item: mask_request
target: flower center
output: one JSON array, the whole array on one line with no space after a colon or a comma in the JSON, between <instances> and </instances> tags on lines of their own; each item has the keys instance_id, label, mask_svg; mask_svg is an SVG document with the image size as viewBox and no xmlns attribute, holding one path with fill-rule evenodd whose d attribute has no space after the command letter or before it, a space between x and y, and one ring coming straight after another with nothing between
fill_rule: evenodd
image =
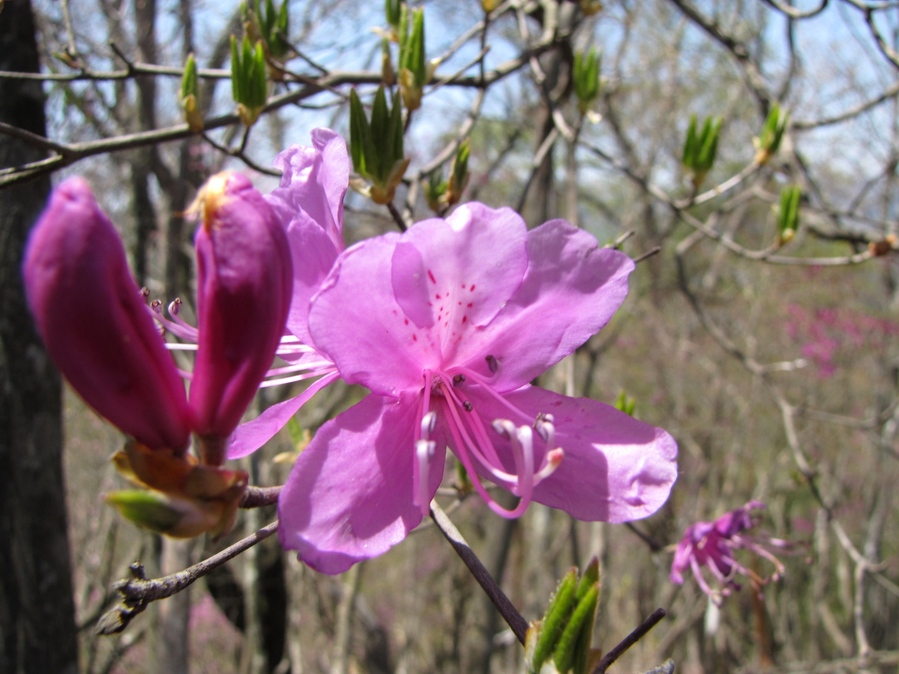
<instances>
[{"instance_id":1,"label":"flower center","mask_svg":"<svg viewBox=\"0 0 899 674\"><path fill-rule=\"evenodd\" d=\"M428 479L431 461L436 452L436 443L433 438L439 413L450 436L452 449L466 470L476 491L493 511L505 517L514 518L523 514L532 499L534 487L556 470L564 455L563 450L555 446L555 431L551 414L540 414L534 419L499 395L482 376L466 368L454 368L450 371L423 371L424 383L419 410L419 425L416 430L414 476L414 495L423 515L427 515L429 504ZM469 399L473 391L479 396L486 394L502 404L510 412L510 418L492 418L490 425L495 435L493 439L476 404ZM503 507L493 499L481 481L481 475L487 476L520 498L516 507L510 510ZM495 436L509 446L512 468L500 458ZM535 466L535 445L541 442L546 446L540 466Z\"/></svg>"}]
</instances>

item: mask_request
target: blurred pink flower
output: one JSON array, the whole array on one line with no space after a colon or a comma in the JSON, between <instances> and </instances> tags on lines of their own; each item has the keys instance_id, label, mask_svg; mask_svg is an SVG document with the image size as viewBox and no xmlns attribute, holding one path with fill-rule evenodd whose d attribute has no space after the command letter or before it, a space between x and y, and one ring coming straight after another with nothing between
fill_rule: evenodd
<instances>
[{"instance_id":1,"label":"blurred pink flower","mask_svg":"<svg viewBox=\"0 0 899 674\"><path fill-rule=\"evenodd\" d=\"M309 308L308 326L316 348L334 362L346 382L367 386L372 392L355 406L323 425L297 462L279 500L281 542L315 570L339 574L357 562L381 554L404 538L421 520L443 476L445 450L448 446L464 465L479 495L499 514L518 517L532 500L565 510L579 519L618 522L649 516L665 502L676 477L676 444L669 434L592 400L567 398L528 383L573 351L606 324L624 299L633 262L618 251L600 249L592 236L558 219L529 232L517 213L473 203L459 208L448 218L422 221L403 234L389 234L359 243L342 253ZM509 512L496 503L484 487L484 478L518 495L519 504Z\"/></svg>"},{"instance_id":2,"label":"blurred pink flower","mask_svg":"<svg viewBox=\"0 0 899 674\"><path fill-rule=\"evenodd\" d=\"M725 514L713 522L698 522L688 527L675 552L669 580L680 585L684 583L683 573L690 568L700 587L716 604L720 604L723 597L741 588L736 579L737 575L747 576L757 589L772 580L777 580L784 572L784 566L765 546L784 548L790 545L785 541L760 534L756 537L743 533L759 524L757 517L753 516L752 511L766 508L763 503L753 500L743 506ZM775 568L774 573L768 578L761 577L738 562L734 556L738 549L747 550L771 562ZM702 567L708 568L718 585L713 588L708 584L702 571Z\"/></svg>"}]
</instances>

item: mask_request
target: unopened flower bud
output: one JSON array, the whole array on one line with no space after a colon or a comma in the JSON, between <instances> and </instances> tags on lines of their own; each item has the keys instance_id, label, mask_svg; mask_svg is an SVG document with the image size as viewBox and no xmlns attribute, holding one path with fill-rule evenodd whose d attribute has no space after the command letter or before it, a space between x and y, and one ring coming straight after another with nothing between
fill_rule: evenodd
<instances>
[{"instance_id":1,"label":"unopened flower bud","mask_svg":"<svg viewBox=\"0 0 899 674\"><path fill-rule=\"evenodd\" d=\"M194 428L201 441L201 457L206 464L219 465L224 458L224 443L239 422L271 363L283 332L292 292L292 265L288 241L270 206L245 176L223 173L213 177L200 192L193 208L201 220L195 240L198 264L197 282L198 348L190 392L190 404L194 413Z\"/></svg>"},{"instance_id":2,"label":"unopened flower bud","mask_svg":"<svg viewBox=\"0 0 899 674\"><path fill-rule=\"evenodd\" d=\"M66 379L85 401L112 424L151 449L167 448L181 453L188 446L190 414L181 379L135 283L130 274L122 241L111 222L98 206L86 181L75 176L62 183L54 192L47 207L32 231L25 255L23 272L26 294L36 325L52 358Z\"/></svg>"}]
</instances>

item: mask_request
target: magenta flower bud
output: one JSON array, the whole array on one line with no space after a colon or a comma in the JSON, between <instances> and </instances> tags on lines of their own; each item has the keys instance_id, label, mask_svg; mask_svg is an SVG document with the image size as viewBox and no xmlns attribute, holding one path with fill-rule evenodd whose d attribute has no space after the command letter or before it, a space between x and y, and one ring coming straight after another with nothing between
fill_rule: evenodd
<instances>
[{"instance_id":1,"label":"magenta flower bud","mask_svg":"<svg viewBox=\"0 0 899 674\"><path fill-rule=\"evenodd\" d=\"M201 440L201 461L209 465L220 465L224 459L225 442L238 424L272 362L284 330L293 286L291 255L286 233L268 204L245 176L222 173L213 177L200 192L194 207L201 221L195 240L198 264L197 301L199 343L190 392L190 403L194 413L194 429Z\"/></svg>"},{"instance_id":2,"label":"magenta flower bud","mask_svg":"<svg viewBox=\"0 0 899 674\"><path fill-rule=\"evenodd\" d=\"M190 414L182 381L127 266L124 246L112 223L100 209L86 181L77 177L66 180L55 190L48 205L31 233L24 259L23 273L27 298L37 327L52 358L75 391L109 422L151 449L184 450L188 446Z\"/></svg>"}]
</instances>

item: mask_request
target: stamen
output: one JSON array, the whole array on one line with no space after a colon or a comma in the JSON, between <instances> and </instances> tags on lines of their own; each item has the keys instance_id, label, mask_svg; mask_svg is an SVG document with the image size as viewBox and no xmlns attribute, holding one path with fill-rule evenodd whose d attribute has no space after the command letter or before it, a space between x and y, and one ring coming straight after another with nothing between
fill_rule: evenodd
<instances>
[{"instance_id":1,"label":"stamen","mask_svg":"<svg viewBox=\"0 0 899 674\"><path fill-rule=\"evenodd\" d=\"M466 400L462 402L463 407L467 412L471 412L473 410L473 406L471 402L467 400Z\"/></svg>"},{"instance_id":2,"label":"stamen","mask_svg":"<svg viewBox=\"0 0 899 674\"><path fill-rule=\"evenodd\" d=\"M499 363L497 359L492 355L487 355L485 358L489 369L492 374L494 374L498 371L499 367Z\"/></svg>"},{"instance_id":3,"label":"stamen","mask_svg":"<svg viewBox=\"0 0 899 674\"><path fill-rule=\"evenodd\" d=\"M417 464L417 473L414 477L415 483L415 504L419 506L423 516L427 516L429 511L428 487L430 462L434 455L436 447L436 442L423 439L418 439L415 444Z\"/></svg>"},{"instance_id":4,"label":"stamen","mask_svg":"<svg viewBox=\"0 0 899 674\"><path fill-rule=\"evenodd\" d=\"M452 381L454 386L457 386L465 382L465 376L461 374L456 374L455 376L454 374Z\"/></svg>"},{"instance_id":5,"label":"stamen","mask_svg":"<svg viewBox=\"0 0 899 674\"><path fill-rule=\"evenodd\" d=\"M437 416L434 411L430 411L422 417L421 426L421 439L429 440L436 427Z\"/></svg>"}]
</instances>

